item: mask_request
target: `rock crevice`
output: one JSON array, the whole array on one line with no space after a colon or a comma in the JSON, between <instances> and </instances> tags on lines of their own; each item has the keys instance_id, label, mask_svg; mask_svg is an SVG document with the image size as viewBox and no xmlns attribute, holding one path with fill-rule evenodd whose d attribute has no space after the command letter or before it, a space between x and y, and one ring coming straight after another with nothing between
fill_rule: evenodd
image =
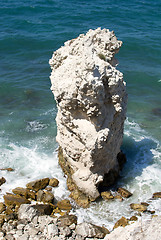
<instances>
[{"instance_id":1,"label":"rock crevice","mask_svg":"<svg viewBox=\"0 0 161 240\"><path fill-rule=\"evenodd\" d=\"M59 145L67 166L71 169L70 173L72 182L74 182L80 191L91 198L96 199L99 195L98 186L103 180L105 174L112 170L119 173L119 166L117 156L120 151L123 135L123 129L125 117L127 97L126 90L126 85L123 79L123 74L114 67L116 63L114 56L120 49L122 42L118 41L114 33L106 29L99 28L95 30L89 30L86 35L82 34L77 38L66 42L62 47L55 51L49 62L52 70L50 78L52 84L51 89L55 97L58 109L57 118L57 141Z\"/></svg>"}]
</instances>

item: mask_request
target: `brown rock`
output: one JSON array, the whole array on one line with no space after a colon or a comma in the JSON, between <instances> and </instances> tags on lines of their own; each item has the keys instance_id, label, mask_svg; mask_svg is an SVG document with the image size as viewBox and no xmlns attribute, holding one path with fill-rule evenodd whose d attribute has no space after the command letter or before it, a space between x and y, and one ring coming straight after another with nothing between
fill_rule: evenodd
<instances>
[{"instance_id":1,"label":"brown rock","mask_svg":"<svg viewBox=\"0 0 161 240\"><path fill-rule=\"evenodd\" d=\"M47 191L52 191L52 187L49 187L49 186L44 189Z\"/></svg>"},{"instance_id":2,"label":"brown rock","mask_svg":"<svg viewBox=\"0 0 161 240\"><path fill-rule=\"evenodd\" d=\"M157 192L153 194L152 198L157 199L157 198L161 198L161 192Z\"/></svg>"},{"instance_id":3,"label":"brown rock","mask_svg":"<svg viewBox=\"0 0 161 240\"><path fill-rule=\"evenodd\" d=\"M49 180L49 186L56 187L59 185L59 181L55 178L53 178Z\"/></svg>"},{"instance_id":4,"label":"brown rock","mask_svg":"<svg viewBox=\"0 0 161 240\"><path fill-rule=\"evenodd\" d=\"M114 229L121 226L124 227L127 225L128 225L128 220L124 217L122 217L122 218L118 220L115 224L113 228Z\"/></svg>"},{"instance_id":5,"label":"brown rock","mask_svg":"<svg viewBox=\"0 0 161 240\"><path fill-rule=\"evenodd\" d=\"M71 210L72 208L72 207L69 200L65 199L60 201L57 203L58 208L62 210Z\"/></svg>"},{"instance_id":6,"label":"brown rock","mask_svg":"<svg viewBox=\"0 0 161 240\"><path fill-rule=\"evenodd\" d=\"M145 202L141 202L141 205L148 206L149 206L149 204Z\"/></svg>"},{"instance_id":7,"label":"brown rock","mask_svg":"<svg viewBox=\"0 0 161 240\"><path fill-rule=\"evenodd\" d=\"M26 185L27 188L33 190L37 192L37 191L45 188L49 183L49 178L45 178L41 179L30 182L27 184Z\"/></svg>"},{"instance_id":8,"label":"brown rock","mask_svg":"<svg viewBox=\"0 0 161 240\"><path fill-rule=\"evenodd\" d=\"M0 228L2 226L5 221L6 214L0 214Z\"/></svg>"},{"instance_id":9,"label":"brown rock","mask_svg":"<svg viewBox=\"0 0 161 240\"><path fill-rule=\"evenodd\" d=\"M53 203L54 199L54 197L53 193L52 193L48 191L39 190L36 195L37 195L37 201L47 203Z\"/></svg>"},{"instance_id":10,"label":"brown rock","mask_svg":"<svg viewBox=\"0 0 161 240\"><path fill-rule=\"evenodd\" d=\"M65 216L60 216L57 221L58 222L58 226L63 226L61 227L68 226L69 226L73 224L73 223L76 224L77 224L77 217L74 215L63 215Z\"/></svg>"},{"instance_id":11,"label":"brown rock","mask_svg":"<svg viewBox=\"0 0 161 240\"><path fill-rule=\"evenodd\" d=\"M35 200L35 192L32 191L26 188L18 187L12 190L12 192L16 195L22 196L26 198L26 199L30 198L34 200Z\"/></svg>"},{"instance_id":12,"label":"brown rock","mask_svg":"<svg viewBox=\"0 0 161 240\"><path fill-rule=\"evenodd\" d=\"M4 211L6 210L6 205L4 203L0 202L0 214Z\"/></svg>"},{"instance_id":13,"label":"brown rock","mask_svg":"<svg viewBox=\"0 0 161 240\"><path fill-rule=\"evenodd\" d=\"M3 177L1 177L0 180L0 186L6 182L6 179Z\"/></svg>"},{"instance_id":14,"label":"brown rock","mask_svg":"<svg viewBox=\"0 0 161 240\"><path fill-rule=\"evenodd\" d=\"M9 172L13 172L15 170L12 168L0 168L0 170L4 171L4 170Z\"/></svg>"},{"instance_id":15,"label":"brown rock","mask_svg":"<svg viewBox=\"0 0 161 240\"><path fill-rule=\"evenodd\" d=\"M115 197L114 195L114 198L119 200L122 201L123 201L123 199L120 195L116 195Z\"/></svg>"},{"instance_id":16,"label":"brown rock","mask_svg":"<svg viewBox=\"0 0 161 240\"><path fill-rule=\"evenodd\" d=\"M12 168L1 168L0 170L5 170L11 172L9 171L14 171L14 169Z\"/></svg>"},{"instance_id":17,"label":"brown rock","mask_svg":"<svg viewBox=\"0 0 161 240\"><path fill-rule=\"evenodd\" d=\"M32 205L33 208L37 210L39 210L37 211L41 214L39 215L50 215L52 213L53 209L53 207L51 205L47 204L35 204L37 205Z\"/></svg>"},{"instance_id":18,"label":"brown rock","mask_svg":"<svg viewBox=\"0 0 161 240\"><path fill-rule=\"evenodd\" d=\"M53 203L54 199L54 197L53 193L46 191L44 191L43 200L41 200L45 203Z\"/></svg>"},{"instance_id":19,"label":"brown rock","mask_svg":"<svg viewBox=\"0 0 161 240\"><path fill-rule=\"evenodd\" d=\"M122 197L126 198L130 198L128 197L132 196L132 193L131 193L127 190L123 188L120 187L120 189L119 187L117 191Z\"/></svg>"},{"instance_id":20,"label":"brown rock","mask_svg":"<svg viewBox=\"0 0 161 240\"><path fill-rule=\"evenodd\" d=\"M131 203L133 204L130 204L131 209L141 212L143 212L147 211L147 207L141 204L137 204Z\"/></svg>"},{"instance_id":21,"label":"brown rock","mask_svg":"<svg viewBox=\"0 0 161 240\"><path fill-rule=\"evenodd\" d=\"M114 197L110 191L105 191L107 192L101 192L101 195L104 200L109 200L114 199Z\"/></svg>"},{"instance_id":22,"label":"brown rock","mask_svg":"<svg viewBox=\"0 0 161 240\"><path fill-rule=\"evenodd\" d=\"M130 221L137 221L139 219L135 216L132 216L130 219Z\"/></svg>"},{"instance_id":23,"label":"brown rock","mask_svg":"<svg viewBox=\"0 0 161 240\"><path fill-rule=\"evenodd\" d=\"M85 208L89 207L90 201L88 197L77 189L73 190L75 191L72 191L70 195L68 196L74 199L78 206Z\"/></svg>"},{"instance_id":24,"label":"brown rock","mask_svg":"<svg viewBox=\"0 0 161 240\"><path fill-rule=\"evenodd\" d=\"M14 206L20 206L22 204L29 204L30 202L30 201L23 197L17 195L11 194L7 194L3 196L4 198L5 204L7 207L11 205Z\"/></svg>"}]
</instances>

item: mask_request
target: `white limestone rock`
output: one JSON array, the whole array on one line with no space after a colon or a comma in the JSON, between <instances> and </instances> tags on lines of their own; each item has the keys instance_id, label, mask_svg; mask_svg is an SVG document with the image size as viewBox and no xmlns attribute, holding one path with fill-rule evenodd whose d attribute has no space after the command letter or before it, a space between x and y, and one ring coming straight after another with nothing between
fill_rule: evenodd
<instances>
[{"instance_id":1,"label":"white limestone rock","mask_svg":"<svg viewBox=\"0 0 161 240\"><path fill-rule=\"evenodd\" d=\"M53 55L49 62L52 70L50 78L52 84L51 89L55 97L58 109L57 118L57 140L63 151L63 155L73 171L72 179L78 187L80 191L93 198L97 198L99 194L97 187L103 180L104 174L108 173L111 169L119 170L117 156L120 151L120 147L122 143L124 122L125 118L127 98L126 89L126 85L123 79L123 74L116 69L114 55L118 52L123 42L118 41L113 31L111 32L107 29L99 28L95 30L89 30L86 35L82 34L77 38L66 42L63 46L53 53Z\"/></svg>"}]
</instances>

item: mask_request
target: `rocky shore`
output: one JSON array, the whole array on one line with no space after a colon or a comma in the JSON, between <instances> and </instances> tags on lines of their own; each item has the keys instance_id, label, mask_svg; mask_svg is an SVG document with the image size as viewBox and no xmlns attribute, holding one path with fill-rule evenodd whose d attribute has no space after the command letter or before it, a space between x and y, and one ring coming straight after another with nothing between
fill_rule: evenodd
<instances>
[{"instance_id":1,"label":"rocky shore","mask_svg":"<svg viewBox=\"0 0 161 240\"><path fill-rule=\"evenodd\" d=\"M49 179L50 178L45 178L26 183L26 188L18 187L12 190L12 193L7 193L4 196L4 202L0 202L0 240L33 240L31 239L40 240L46 239L61 240L92 240L103 239L107 240L122 239L150 239L150 236L154 236L159 240L161 235L161 229L159 225L161 222L161 217L156 216L154 211L148 210L148 203L134 203L129 206L134 210L134 215L129 219L123 217L116 222L111 233L105 226L98 226L87 222L77 223L77 218L71 211L76 207L70 202L70 198L57 201L54 196L54 188L59 187L59 180L55 178ZM107 191L101 193L102 201L121 201L132 196L132 193L123 188L118 188L116 192L114 193ZM145 212L149 212L149 220L138 220L138 216L143 214ZM161 192L153 194L152 199L161 198ZM0 180L1 185L6 182L3 176ZM156 229L155 236L152 229ZM137 222L132 225L136 220Z\"/></svg>"}]
</instances>

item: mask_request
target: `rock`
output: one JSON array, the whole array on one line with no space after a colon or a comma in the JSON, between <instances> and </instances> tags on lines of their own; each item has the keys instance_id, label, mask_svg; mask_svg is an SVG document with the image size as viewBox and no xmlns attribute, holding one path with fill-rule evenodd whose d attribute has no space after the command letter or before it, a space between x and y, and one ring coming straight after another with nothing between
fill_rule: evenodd
<instances>
[{"instance_id":1,"label":"rock","mask_svg":"<svg viewBox=\"0 0 161 240\"><path fill-rule=\"evenodd\" d=\"M105 237L106 234L104 229L101 228L103 227L99 227L93 224L88 223L84 222L82 223L77 225L76 228L76 234L77 234L85 238L86 237L88 237L93 238L91 237L99 238L101 239Z\"/></svg>"},{"instance_id":2,"label":"rock","mask_svg":"<svg viewBox=\"0 0 161 240\"><path fill-rule=\"evenodd\" d=\"M133 221L137 221L139 219L135 216L133 216L128 220Z\"/></svg>"},{"instance_id":3,"label":"rock","mask_svg":"<svg viewBox=\"0 0 161 240\"><path fill-rule=\"evenodd\" d=\"M115 195L114 198L119 200L122 201L123 201L123 198L119 195Z\"/></svg>"},{"instance_id":4,"label":"rock","mask_svg":"<svg viewBox=\"0 0 161 240\"><path fill-rule=\"evenodd\" d=\"M6 205L4 203L0 202L0 214L4 211L6 210Z\"/></svg>"},{"instance_id":5,"label":"rock","mask_svg":"<svg viewBox=\"0 0 161 240\"><path fill-rule=\"evenodd\" d=\"M120 187L120 189L119 187L117 191L122 197L126 198L130 198L128 197L132 196L132 193L131 193L127 190L123 188Z\"/></svg>"},{"instance_id":6,"label":"rock","mask_svg":"<svg viewBox=\"0 0 161 240\"><path fill-rule=\"evenodd\" d=\"M32 207L38 211L39 215L50 215L52 213L53 209L53 208L51 205L47 204L35 204L37 205L32 205Z\"/></svg>"},{"instance_id":7,"label":"rock","mask_svg":"<svg viewBox=\"0 0 161 240\"><path fill-rule=\"evenodd\" d=\"M76 224L77 224L77 217L74 215L63 215L65 216L61 216L57 219L58 225L59 226L64 227L65 226L69 226L73 224L73 223Z\"/></svg>"},{"instance_id":8,"label":"rock","mask_svg":"<svg viewBox=\"0 0 161 240\"><path fill-rule=\"evenodd\" d=\"M131 209L141 212L143 212L147 211L147 207L141 204L137 204L131 203L133 204L130 204Z\"/></svg>"},{"instance_id":9,"label":"rock","mask_svg":"<svg viewBox=\"0 0 161 240\"><path fill-rule=\"evenodd\" d=\"M101 192L101 195L104 200L109 200L114 199L114 197L110 191L105 191L107 192Z\"/></svg>"},{"instance_id":10,"label":"rock","mask_svg":"<svg viewBox=\"0 0 161 240\"><path fill-rule=\"evenodd\" d=\"M53 203L54 199L54 197L53 193L52 193L48 191L39 190L36 195L37 195L37 201L47 203Z\"/></svg>"},{"instance_id":11,"label":"rock","mask_svg":"<svg viewBox=\"0 0 161 240\"><path fill-rule=\"evenodd\" d=\"M145 202L141 202L141 205L148 206L149 206L149 204Z\"/></svg>"},{"instance_id":12,"label":"rock","mask_svg":"<svg viewBox=\"0 0 161 240\"><path fill-rule=\"evenodd\" d=\"M157 192L153 194L152 198L157 199L157 198L161 198L161 192Z\"/></svg>"},{"instance_id":13,"label":"rock","mask_svg":"<svg viewBox=\"0 0 161 240\"><path fill-rule=\"evenodd\" d=\"M56 225L54 224L49 224L48 226L47 224L46 230L46 234L45 234L48 239L52 239L54 236L58 235L58 229Z\"/></svg>"},{"instance_id":14,"label":"rock","mask_svg":"<svg viewBox=\"0 0 161 240\"><path fill-rule=\"evenodd\" d=\"M78 206L85 208L89 207L90 201L89 197L88 197L76 188L77 189L73 190L69 196L70 197L74 199Z\"/></svg>"},{"instance_id":15,"label":"rock","mask_svg":"<svg viewBox=\"0 0 161 240\"><path fill-rule=\"evenodd\" d=\"M65 236L66 237L70 236L72 232L70 228L66 226L64 227L59 227L59 234Z\"/></svg>"},{"instance_id":16,"label":"rock","mask_svg":"<svg viewBox=\"0 0 161 240\"><path fill-rule=\"evenodd\" d=\"M114 226L113 229L117 228L121 226L122 227L124 227L129 224L127 223L129 222L125 217L123 217L117 221Z\"/></svg>"},{"instance_id":17,"label":"rock","mask_svg":"<svg viewBox=\"0 0 161 240\"><path fill-rule=\"evenodd\" d=\"M52 178L51 180L50 178L49 185L49 186L56 187L60 184L59 183L58 179L54 178Z\"/></svg>"},{"instance_id":18,"label":"rock","mask_svg":"<svg viewBox=\"0 0 161 240\"><path fill-rule=\"evenodd\" d=\"M0 180L0 186L6 182L6 179L3 177L1 177Z\"/></svg>"},{"instance_id":19,"label":"rock","mask_svg":"<svg viewBox=\"0 0 161 240\"><path fill-rule=\"evenodd\" d=\"M40 215L37 209L32 206L33 205L24 204L22 205L21 205L18 211L18 219L22 220L26 219L26 220L31 222L34 217Z\"/></svg>"},{"instance_id":20,"label":"rock","mask_svg":"<svg viewBox=\"0 0 161 240\"><path fill-rule=\"evenodd\" d=\"M37 191L45 188L49 183L49 178L45 178L41 179L30 182L27 184L26 185L27 188L33 190L37 192Z\"/></svg>"},{"instance_id":21,"label":"rock","mask_svg":"<svg viewBox=\"0 0 161 240\"><path fill-rule=\"evenodd\" d=\"M57 204L58 208L62 210L71 210L72 208L72 207L69 200L65 199L64 200L58 201Z\"/></svg>"},{"instance_id":22,"label":"rock","mask_svg":"<svg viewBox=\"0 0 161 240\"><path fill-rule=\"evenodd\" d=\"M13 171L15 170L12 168L1 168L0 170L10 171L8 172Z\"/></svg>"},{"instance_id":23,"label":"rock","mask_svg":"<svg viewBox=\"0 0 161 240\"><path fill-rule=\"evenodd\" d=\"M14 189L13 188L12 192L17 195L25 197L26 199L30 198L34 200L35 200L35 195L36 197L35 192L32 191L26 188L18 187Z\"/></svg>"},{"instance_id":24,"label":"rock","mask_svg":"<svg viewBox=\"0 0 161 240\"><path fill-rule=\"evenodd\" d=\"M106 29L99 28L95 30L89 30L86 35L81 34L78 38L68 41L61 48L54 52L52 58L49 62L51 66L52 72L50 77L52 85L51 88L54 94L58 109L57 118L57 141L61 147L62 155L61 160L59 157L59 162L63 170L73 181L80 191L90 198L95 199L100 195L98 189L99 184L103 181L105 175L113 170L113 177L118 175L120 169L117 156L120 151L120 147L122 143L123 131L126 109L127 97L125 84L122 73L117 70L114 65L114 55L118 52L123 42L117 40L113 32Z\"/></svg>"},{"instance_id":25,"label":"rock","mask_svg":"<svg viewBox=\"0 0 161 240\"><path fill-rule=\"evenodd\" d=\"M12 205L13 206L18 206L18 207L22 204L29 204L30 202L30 201L23 197L17 195L11 194L7 194L2 197L4 197L5 205L8 206Z\"/></svg>"}]
</instances>

